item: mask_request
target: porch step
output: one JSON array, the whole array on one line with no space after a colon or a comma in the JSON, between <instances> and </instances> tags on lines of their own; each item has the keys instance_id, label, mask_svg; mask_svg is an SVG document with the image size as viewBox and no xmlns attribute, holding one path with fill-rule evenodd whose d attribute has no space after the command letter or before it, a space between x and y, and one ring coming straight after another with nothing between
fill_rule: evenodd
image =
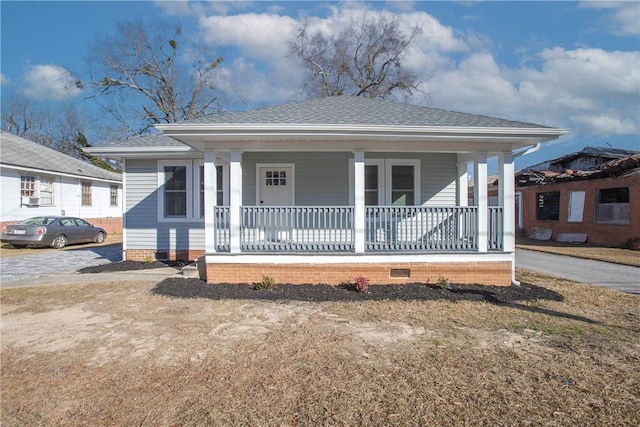
<instances>
[{"instance_id":1,"label":"porch step","mask_svg":"<svg viewBox=\"0 0 640 427\"><path fill-rule=\"evenodd\" d=\"M191 263L181 268L181 274L186 278L200 278L199 271L196 263Z\"/></svg>"}]
</instances>

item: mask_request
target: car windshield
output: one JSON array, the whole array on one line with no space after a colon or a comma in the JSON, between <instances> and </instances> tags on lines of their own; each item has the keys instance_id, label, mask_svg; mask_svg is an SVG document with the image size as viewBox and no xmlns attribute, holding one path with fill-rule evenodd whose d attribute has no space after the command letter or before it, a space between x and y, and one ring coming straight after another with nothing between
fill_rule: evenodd
<instances>
[{"instance_id":1,"label":"car windshield","mask_svg":"<svg viewBox=\"0 0 640 427\"><path fill-rule=\"evenodd\" d=\"M25 220L20 223L22 225L48 225L55 221L55 218L45 217L33 217L35 218L30 218Z\"/></svg>"}]
</instances>

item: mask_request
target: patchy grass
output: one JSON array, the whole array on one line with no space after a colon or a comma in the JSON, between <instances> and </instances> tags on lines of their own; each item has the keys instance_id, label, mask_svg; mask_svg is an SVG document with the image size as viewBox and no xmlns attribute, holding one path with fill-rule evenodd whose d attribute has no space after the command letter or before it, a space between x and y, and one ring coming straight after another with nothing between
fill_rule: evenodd
<instances>
[{"instance_id":1,"label":"patchy grass","mask_svg":"<svg viewBox=\"0 0 640 427\"><path fill-rule=\"evenodd\" d=\"M2 393L0 423L7 426L30 425L432 425L640 425L640 297L520 271L518 280L547 289L561 298L513 301L503 304L463 300L321 302L211 299L167 297L153 292L155 283L116 283L73 286L7 289L0 291L2 318Z\"/></svg>"},{"instance_id":2,"label":"patchy grass","mask_svg":"<svg viewBox=\"0 0 640 427\"><path fill-rule=\"evenodd\" d=\"M59 250L48 247L42 248L26 248L18 249L13 247L9 244L2 244L0 247L0 258L20 256L43 253ZM80 248L86 248L100 246L109 246L122 244L122 234L109 234L104 242L100 244L96 243L90 243L78 245L71 245L61 249L62 251L73 250Z\"/></svg>"},{"instance_id":3,"label":"patchy grass","mask_svg":"<svg viewBox=\"0 0 640 427\"><path fill-rule=\"evenodd\" d=\"M542 241L518 237L516 247L519 248L582 258L609 262L640 267L640 252L629 249L610 247L603 247L584 244L578 244L560 243L552 241Z\"/></svg>"}]
</instances>

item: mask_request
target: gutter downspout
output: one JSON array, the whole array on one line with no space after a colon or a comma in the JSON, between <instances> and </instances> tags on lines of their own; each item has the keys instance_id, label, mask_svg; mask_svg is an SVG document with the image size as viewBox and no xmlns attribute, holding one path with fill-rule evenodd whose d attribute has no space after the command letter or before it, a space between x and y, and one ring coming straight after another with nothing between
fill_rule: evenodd
<instances>
[{"instance_id":1,"label":"gutter downspout","mask_svg":"<svg viewBox=\"0 0 640 427\"><path fill-rule=\"evenodd\" d=\"M541 143L538 143L533 146L525 150L516 153L512 153L513 158L514 160L519 157L533 153L539 150ZM520 286L522 283L516 280L515 269L515 251L514 251L512 264L511 281L512 286Z\"/></svg>"}]
</instances>

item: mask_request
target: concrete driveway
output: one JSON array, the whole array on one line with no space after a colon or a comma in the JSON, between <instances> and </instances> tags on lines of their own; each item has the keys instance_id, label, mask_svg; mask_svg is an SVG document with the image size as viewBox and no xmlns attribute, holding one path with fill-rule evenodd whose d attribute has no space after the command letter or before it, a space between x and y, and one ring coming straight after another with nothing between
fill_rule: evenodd
<instances>
[{"instance_id":1,"label":"concrete driveway","mask_svg":"<svg viewBox=\"0 0 640 427\"><path fill-rule=\"evenodd\" d=\"M525 269L561 278L595 285L634 294L640 295L640 268L636 267L591 260L522 249L516 249L516 266Z\"/></svg>"}]
</instances>

